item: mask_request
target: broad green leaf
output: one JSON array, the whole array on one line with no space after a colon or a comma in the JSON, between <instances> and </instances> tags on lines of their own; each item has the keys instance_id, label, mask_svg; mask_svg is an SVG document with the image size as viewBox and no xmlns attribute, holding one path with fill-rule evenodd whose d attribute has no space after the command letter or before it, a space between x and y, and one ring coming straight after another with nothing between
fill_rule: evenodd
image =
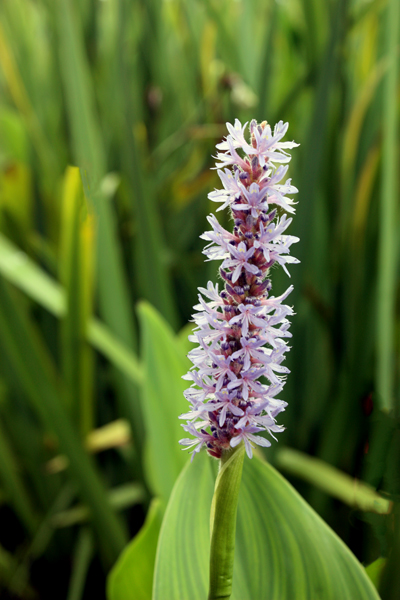
<instances>
[{"instance_id":1,"label":"broad green leaf","mask_svg":"<svg viewBox=\"0 0 400 600\"><path fill-rule=\"evenodd\" d=\"M347 547L280 474L268 464L255 457L251 460L245 460L242 483L239 498L232 600L347 600L366 600L379 598L364 569ZM204 452L184 469L175 486L168 505L161 532L157 553L153 600L173 600L180 598L203 600L207 597L210 532L208 514L214 487L213 462Z\"/></svg>"},{"instance_id":2,"label":"broad green leaf","mask_svg":"<svg viewBox=\"0 0 400 600\"><path fill-rule=\"evenodd\" d=\"M210 510L214 487L216 467L212 473L211 459L202 452L192 463L188 463L177 480L168 503L161 530L157 549L152 600L174 600L180 598L187 598L193 600L203 600L207 597L209 564L210 534Z\"/></svg>"},{"instance_id":3,"label":"broad green leaf","mask_svg":"<svg viewBox=\"0 0 400 600\"><path fill-rule=\"evenodd\" d=\"M151 505L145 523L140 531L123 552L109 575L107 589L108 600L152 600L153 575L156 553L163 512L161 502L156 498Z\"/></svg>"},{"instance_id":4,"label":"broad green leaf","mask_svg":"<svg viewBox=\"0 0 400 600\"><path fill-rule=\"evenodd\" d=\"M378 589L383 569L385 566L387 559L383 557L380 557L366 567L365 569L368 576L377 589Z\"/></svg>"},{"instance_id":5,"label":"broad green leaf","mask_svg":"<svg viewBox=\"0 0 400 600\"><path fill-rule=\"evenodd\" d=\"M177 477L186 461L186 457L179 443L184 434L178 416L187 410L187 403L182 392L188 387L187 382L181 378L187 372L188 364L179 341L174 335L168 324L154 308L143 302L138 306L138 311L142 335L142 354L144 371L143 398L142 404L146 430L145 462L150 486L155 494L167 501Z\"/></svg>"}]
</instances>

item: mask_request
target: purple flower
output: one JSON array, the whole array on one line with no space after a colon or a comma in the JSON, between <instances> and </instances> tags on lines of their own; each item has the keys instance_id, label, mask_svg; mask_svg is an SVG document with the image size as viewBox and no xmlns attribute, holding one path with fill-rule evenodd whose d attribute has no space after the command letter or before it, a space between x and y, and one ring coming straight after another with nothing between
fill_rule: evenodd
<instances>
[{"instance_id":1,"label":"purple flower","mask_svg":"<svg viewBox=\"0 0 400 600\"><path fill-rule=\"evenodd\" d=\"M210 193L208 197L211 201L224 203L219 207L218 206L217 212L229 206L235 197L236 196L240 196L241 190L239 180L239 170L234 174L228 169L223 170L225 171L219 170L217 171L224 188L223 190L216 190Z\"/></svg>"},{"instance_id":2,"label":"purple flower","mask_svg":"<svg viewBox=\"0 0 400 600\"><path fill-rule=\"evenodd\" d=\"M237 398L237 392L233 391L231 394L226 388L215 394L217 401L213 401L205 405L207 409L213 411L221 409L219 415L219 426L222 428L225 422L228 408L232 414L236 416L240 416L244 414L243 410L236 405L235 401Z\"/></svg>"},{"instance_id":3,"label":"purple flower","mask_svg":"<svg viewBox=\"0 0 400 600\"><path fill-rule=\"evenodd\" d=\"M200 452L202 446L210 440L212 436L202 429L199 432L196 428L192 423L188 423L182 427L195 438L185 438L180 440L180 444L188 447L193 448L192 455L192 461L196 452Z\"/></svg>"},{"instance_id":4,"label":"purple flower","mask_svg":"<svg viewBox=\"0 0 400 600\"><path fill-rule=\"evenodd\" d=\"M266 187L261 189L257 183L252 183L247 190L241 183L240 185L240 189L244 197L243 201L234 205L234 210L250 210L250 213L253 218L257 218L260 212L265 208L266 202L266 198L268 190Z\"/></svg>"},{"instance_id":5,"label":"purple flower","mask_svg":"<svg viewBox=\"0 0 400 600\"><path fill-rule=\"evenodd\" d=\"M220 260L224 258L228 255L231 243L234 243L238 241L237 237L223 229L213 214L208 216L207 219L212 227L213 231L206 232L200 236L203 239L212 242L206 246L203 252L208 258L208 260ZM212 246L213 243L218 246Z\"/></svg>"},{"instance_id":6,"label":"purple flower","mask_svg":"<svg viewBox=\"0 0 400 600\"><path fill-rule=\"evenodd\" d=\"M267 447L271 446L271 442L259 436L253 435L263 430L263 428L252 425L247 425L244 427L238 429L238 433L235 437L231 438L230 443L231 447L235 447L243 440L245 444L246 451L249 458L252 458L252 447L251 441L261 446Z\"/></svg>"},{"instance_id":7,"label":"purple flower","mask_svg":"<svg viewBox=\"0 0 400 600\"><path fill-rule=\"evenodd\" d=\"M285 214L277 215L277 208L271 209L272 203L291 214L295 212L293 200L286 195L298 193L289 180L280 184L286 174L290 157L286 150L298 146L293 142L281 142L289 126L281 121L272 130L266 122L258 124L253 120L250 125L250 142L245 139L245 127L236 118L234 126L227 123L229 136L217 146L217 167L223 189L211 192L208 199L221 204L216 211L229 207L234 223L232 232L225 230L213 214L207 218L212 229L201 236L208 243L203 252L209 260L222 260L220 274L225 285L222 290L208 281L207 288L199 288L200 293L193 317L195 328L189 339L198 344L188 355L193 364L192 369L183 377L193 383L184 393L190 405L190 411L180 416L187 421L183 427L192 437L181 440L181 444L192 449L192 457L205 446L210 455L220 459L223 452L244 442L248 457L252 457L253 443L266 447L271 443L258 434L264 430L273 436L284 428L276 423L276 417L286 408L286 402L276 398L283 388L288 370L282 363L289 348L286 341L290 337L288 316L293 314L292 307L282 304L292 290L292 285L280 297L269 296L271 285L268 272L274 264L279 264L287 273L286 264L299 262L290 253L290 246L299 239L285 233L293 220ZM268 379L267 384L261 382L261 377Z\"/></svg>"},{"instance_id":8,"label":"purple flower","mask_svg":"<svg viewBox=\"0 0 400 600\"><path fill-rule=\"evenodd\" d=\"M236 324L240 326L242 330L243 335L247 336L250 326L259 327L264 327L265 323L264 318L256 316L263 314L263 307L258 306L254 306L251 304L240 304L237 308L238 314L229 321L230 325Z\"/></svg>"},{"instance_id":9,"label":"purple flower","mask_svg":"<svg viewBox=\"0 0 400 600\"><path fill-rule=\"evenodd\" d=\"M248 261L253 255L256 249L252 247L248 249L244 242L240 242L236 248L233 244L229 246L229 251L233 258L229 258L224 261L221 268L234 267L234 270L232 274L232 283L235 283L238 279L243 269L253 274L258 274L259 270L257 266Z\"/></svg>"},{"instance_id":10,"label":"purple flower","mask_svg":"<svg viewBox=\"0 0 400 600\"><path fill-rule=\"evenodd\" d=\"M252 358L255 362L260 362L260 359L263 353L257 350L259 348L265 345L265 341L257 337L252 338L248 339L245 336L240 339L241 348L232 354L232 358L235 359L243 356L243 366L244 370L248 370L250 367Z\"/></svg>"},{"instance_id":11,"label":"purple flower","mask_svg":"<svg viewBox=\"0 0 400 600\"><path fill-rule=\"evenodd\" d=\"M223 355L218 356L215 354L210 352L210 355L215 366L213 370L213 376L217 383L216 388L216 392L220 392L226 376L230 381L238 379L233 371L230 363L232 359L231 356L226 357Z\"/></svg>"},{"instance_id":12,"label":"purple flower","mask_svg":"<svg viewBox=\"0 0 400 600\"><path fill-rule=\"evenodd\" d=\"M249 163L242 160L236 151L239 146L246 153L248 157L257 157L259 166L262 168L269 162L269 164L290 162L291 158L285 151L286 147L290 149L299 145L293 142L280 142L288 128L288 124L281 121L275 126L273 134L269 125L265 124L257 125L255 121L252 121L250 126L252 139L253 144L248 144L244 138L244 131L246 124L242 127L239 121L236 118L234 129L231 124L227 123L227 127L230 133L224 142L217 145L217 150L223 150L226 152L217 154L217 160L222 161L215 166L222 167L232 164L236 164L246 172L248 169Z\"/></svg>"},{"instance_id":13,"label":"purple flower","mask_svg":"<svg viewBox=\"0 0 400 600\"><path fill-rule=\"evenodd\" d=\"M266 370L263 368L250 367L250 369L241 371L241 377L233 381L229 382L228 387L227 385L228 390L240 387L242 396L244 401L248 400L251 394L254 396L261 396L264 391L264 386L257 380L265 374ZM274 382L278 380L274 376Z\"/></svg>"}]
</instances>

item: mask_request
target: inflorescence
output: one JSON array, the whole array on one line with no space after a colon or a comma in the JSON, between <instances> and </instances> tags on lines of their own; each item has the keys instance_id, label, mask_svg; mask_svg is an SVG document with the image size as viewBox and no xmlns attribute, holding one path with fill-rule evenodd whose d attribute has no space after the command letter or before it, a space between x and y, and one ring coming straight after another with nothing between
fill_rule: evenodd
<instances>
[{"instance_id":1,"label":"inflorescence","mask_svg":"<svg viewBox=\"0 0 400 600\"><path fill-rule=\"evenodd\" d=\"M212 229L200 236L210 243L203 250L208 260L223 260L219 271L225 288L219 293L218 284L208 283L207 289L199 288L199 304L194 307L198 312L193 317L196 327L190 340L200 345L187 355L194 365L184 378L194 383L184 394L191 405L191 411L179 417L188 421L182 427L194 437L181 440L180 444L193 448L192 458L205 445L210 455L220 459L223 451L236 446L243 440L248 456L252 457L252 442L262 446L271 446L270 442L256 433L266 431L271 434L282 431L283 427L276 424L275 417L286 408L287 403L277 398L285 383L285 374L290 371L281 364L289 347L285 339L290 337L288 316L293 314L292 308L282 303L292 290L292 285L279 297L269 296L271 288L269 269L276 263L280 264L288 275L286 264L299 262L289 255L290 247L299 238L284 234L292 220L284 213L294 213L294 201L285 195L298 192L289 179L283 184L279 184L286 174L291 157L285 150L298 146L293 142L280 142L288 128L288 123L279 122L272 131L266 121L258 125L254 119L250 124L250 144L244 139L245 126L235 119L235 127L227 123L229 134L223 142L217 145L218 150L216 167L224 189L211 192L208 197L213 201L222 203L217 211L229 206L234 223L233 233L224 230L214 215L207 217ZM261 376L268 380L268 385L261 383Z\"/></svg>"}]
</instances>

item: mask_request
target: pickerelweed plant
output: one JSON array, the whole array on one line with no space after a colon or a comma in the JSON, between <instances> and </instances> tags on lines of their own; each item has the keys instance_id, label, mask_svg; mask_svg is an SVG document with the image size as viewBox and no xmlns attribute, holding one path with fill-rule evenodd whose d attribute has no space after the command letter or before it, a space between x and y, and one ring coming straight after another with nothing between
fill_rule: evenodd
<instances>
[{"instance_id":1,"label":"pickerelweed plant","mask_svg":"<svg viewBox=\"0 0 400 600\"><path fill-rule=\"evenodd\" d=\"M265 121L258 125L254 119L250 124L250 143L245 140L245 126L236 119L234 127L227 122L229 134L218 146L216 167L224 189L211 192L208 197L214 202L221 203L216 212L228 207L234 223L232 234L223 228L213 214L207 217L212 229L200 236L210 243L203 250L208 260L223 260L219 271L225 287L220 293L218 284L208 283L207 289L200 288L199 304L194 307L198 312L192 317L197 326L189 340L199 344L188 356L194 365L184 378L194 383L184 394L191 405L190 411L179 418L188 420L182 427L194 437L181 440L181 444L192 448L192 458L204 445L211 456L219 458L243 440L248 456L252 457L252 442L261 446L271 446L271 441L257 434L266 431L272 436L284 428L276 423L276 416L285 409L286 403L276 397L283 388L288 370L282 363L289 348L286 340L290 337L288 316L293 314L292 308L282 303L292 291L292 285L280 297L270 296L271 286L269 275L272 266L279 263L288 275L287 264L299 262L289 254L291 244L298 241L297 237L284 234L292 220L286 213L295 213L294 201L285 195L298 192L289 179L281 184L287 172L290 155L285 151L299 145L293 142L281 142L288 128L288 123L278 122L272 134L271 127ZM263 376L269 381L267 385L259 381Z\"/></svg>"}]
</instances>

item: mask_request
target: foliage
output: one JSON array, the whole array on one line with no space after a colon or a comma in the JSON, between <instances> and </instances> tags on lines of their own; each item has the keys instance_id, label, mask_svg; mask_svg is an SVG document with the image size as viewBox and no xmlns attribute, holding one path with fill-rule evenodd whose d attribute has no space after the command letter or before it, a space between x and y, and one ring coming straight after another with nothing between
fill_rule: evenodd
<instances>
[{"instance_id":1,"label":"foliage","mask_svg":"<svg viewBox=\"0 0 400 600\"><path fill-rule=\"evenodd\" d=\"M283 478L269 465L255 457L254 461L245 460L243 468L243 480L239 495L237 534L232 600L251 600L258 597L278 600L312 598L330 599L343 598L378 598L377 592L368 580L364 570L347 548ZM215 478L215 471L203 455L196 463L185 468L177 483L169 503L161 532L155 571L153 598L169 600L180 597L201 600L207 596L210 528L204 520L204 506L210 506Z\"/></svg>"},{"instance_id":2,"label":"foliage","mask_svg":"<svg viewBox=\"0 0 400 600\"><path fill-rule=\"evenodd\" d=\"M399 482L398 387L398 244L395 237L399 224L396 182L398 25L395 0L270 1L190 0L2 0L0 12L0 516L10 526L0 531L0 585L5 598L64 597L105 597L105 576L127 541L139 532L154 494L166 502L186 458L174 440L179 438L177 415L185 409L180 376L187 370L185 334L174 335L190 318L197 287L216 277L212 266L203 263L200 235L211 207L205 196L217 183L211 156L228 120L290 121L290 138L302 143L293 159L292 178L300 191L295 228L288 232L301 238L296 253L302 264L292 267L294 317L293 346L288 365L292 372L282 397L290 404L284 415L286 430L265 457L288 474L301 494L365 564L389 555L380 577L382 598L391 598L397 589L398 515ZM154 511L127 552L152 541L143 537L149 529L155 536ZM264 477L289 488L271 466L256 462ZM381 497L361 485L356 499L350 492L350 480L361 479L381 492ZM273 273L276 294L286 290L285 274ZM307 512L342 550L348 552L313 512ZM293 498L304 507L304 501L290 488Z\"/></svg>"}]
</instances>

